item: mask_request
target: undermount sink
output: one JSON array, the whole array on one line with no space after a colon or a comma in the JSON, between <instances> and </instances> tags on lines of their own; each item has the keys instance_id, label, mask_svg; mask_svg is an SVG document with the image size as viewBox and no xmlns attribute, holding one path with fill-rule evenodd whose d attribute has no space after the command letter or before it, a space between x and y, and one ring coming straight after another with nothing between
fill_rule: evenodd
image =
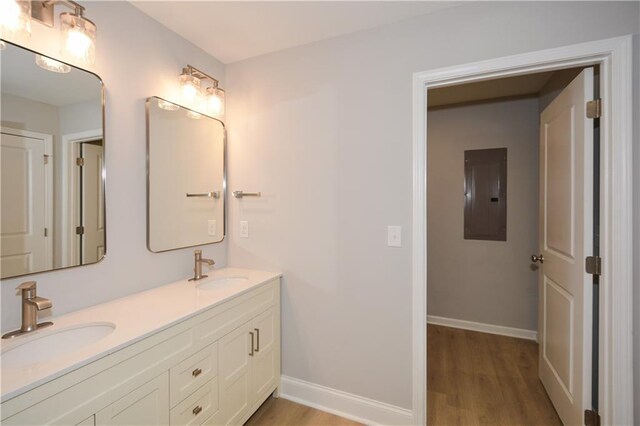
<instances>
[{"instance_id":1,"label":"undermount sink","mask_svg":"<svg viewBox=\"0 0 640 426\"><path fill-rule=\"evenodd\" d=\"M77 351L102 339L114 331L117 325L105 322L101 323L84 324L79 326L65 328L58 330L52 330L16 346L13 346L1 353L2 368L25 367L54 360ZM21 336L16 339L27 338L29 336Z\"/></svg>"},{"instance_id":2,"label":"undermount sink","mask_svg":"<svg viewBox=\"0 0 640 426\"><path fill-rule=\"evenodd\" d=\"M207 280L197 285L197 289L202 290L216 290L225 289L236 285L241 284L247 281L247 277L237 276L230 276L228 277L214 277Z\"/></svg>"}]
</instances>

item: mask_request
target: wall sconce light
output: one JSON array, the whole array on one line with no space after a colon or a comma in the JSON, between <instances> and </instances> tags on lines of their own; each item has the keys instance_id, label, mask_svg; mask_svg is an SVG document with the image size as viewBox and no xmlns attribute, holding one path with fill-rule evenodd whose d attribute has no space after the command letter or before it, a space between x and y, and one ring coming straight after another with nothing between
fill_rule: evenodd
<instances>
[{"instance_id":1,"label":"wall sconce light","mask_svg":"<svg viewBox=\"0 0 640 426\"><path fill-rule=\"evenodd\" d=\"M85 8L74 1L70 0L47 0L43 1L32 1L31 16L39 22L50 27L54 26L54 5L59 4L63 5L73 10L73 12L60 13L60 19L62 39L61 53L65 56L79 61L85 64L92 65L95 61L96 25L91 21L84 17Z\"/></svg>"},{"instance_id":2,"label":"wall sconce light","mask_svg":"<svg viewBox=\"0 0 640 426\"><path fill-rule=\"evenodd\" d=\"M53 0L35 1L13 0L0 0L0 37L17 41L23 41L29 38L31 33L31 18L49 27L54 27L54 5L61 4L73 10L73 12L60 13L62 41L61 54L66 57L78 61L83 64L92 65L95 61L96 25L91 21L84 17L85 8L72 0Z\"/></svg>"},{"instance_id":3,"label":"wall sconce light","mask_svg":"<svg viewBox=\"0 0 640 426\"><path fill-rule=\"evenodd\" d=\"M181 88L181 95L184 102L188 105L206 114L219 117L224 115L224 109L225 91L218 87L219 81L207 74L188 64L182 71L179 77Z\"/></svg>"},{"instance_id":4,"label":"wall sconce light","mask_svg":"<svg viewBox=\"0 0 640 426\"><path fill-rule=\"evenodd\" d=\"M0 37L5 38L10 38L21 41L27 40L31 34L31 16L32 6L30 1L4 0L0 0Z\"/></svg>"}]
</instances>

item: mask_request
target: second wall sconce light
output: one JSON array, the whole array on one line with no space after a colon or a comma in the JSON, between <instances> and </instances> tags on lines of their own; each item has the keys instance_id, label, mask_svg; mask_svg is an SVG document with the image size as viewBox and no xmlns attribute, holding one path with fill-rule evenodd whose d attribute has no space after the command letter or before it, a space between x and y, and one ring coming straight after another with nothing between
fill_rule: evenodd
<instances>
[{"instance_id":1,"label":"second wall sconce light","mask_svg":"<svg viewBox=\"0 0 640 426\"><path fill-rule=\"evenodd\" d=\"M187 65L182 71L179 77L180 86L182 100L189 106L208 115L219 117L224 115L225 92L219 86L219 81L191 65Z\"/></svg>"}]
</instances>

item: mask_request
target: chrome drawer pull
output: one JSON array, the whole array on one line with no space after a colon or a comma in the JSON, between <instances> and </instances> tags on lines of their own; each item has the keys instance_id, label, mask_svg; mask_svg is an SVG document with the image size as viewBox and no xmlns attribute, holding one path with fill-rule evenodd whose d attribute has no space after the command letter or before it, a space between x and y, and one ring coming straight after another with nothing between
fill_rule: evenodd
<instances>
[{"instance_id":1,"label":"chrome drawer pull","mask_svg":"<svg viewBox=\"0 0 640 426\"><path fill-rule=\"evenodd\" d=\"M260 348L260 330L257 328L253 329L256 331L256 337L257 343L256 347L255 352L259 352Z\"/></svg>"},{"instance_id":2,"label":"chrome drawer pull","mask_svg":"<svg viewBox=\"0 0 640 426\"><path fill-rule=\"evenodd\" d=\"M193 414L197 416L202 410L202 407L201 406L197 406L192 410Z\"/></svg>"},{"instance_id":3,"label":"chrome drawer pull","mask_svg":"<svg viewBox=\"0 0 640 426\"><path fill-rule=\"evenodd\" d=\"M199 376L202 372L203 371L199 368L198 368L194 370L193 369L192 376L195 377Z\"/></svg>"}]
</instances>

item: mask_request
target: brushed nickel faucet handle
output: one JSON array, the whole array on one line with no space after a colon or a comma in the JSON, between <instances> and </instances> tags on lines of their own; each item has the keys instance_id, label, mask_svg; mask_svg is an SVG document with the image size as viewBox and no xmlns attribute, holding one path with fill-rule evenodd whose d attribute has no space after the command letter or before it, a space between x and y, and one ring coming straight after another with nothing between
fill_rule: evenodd
<instances>
[{"instance_id":1,"label":"brushed nickel faucet handle","mask_svg":"<svg viewBox=\"0 0 640 426\"><path fill-rule=\"evenodd\" d=\"M16 290L21 290L22 292L22 298L25 299L29 299L35 297L36 295L37 284L36 281L28 281L22 283L16 287Z\"/></svg>"},{"instance_id":2,"label":"brushed nickel faucet handle","mask_svg":"<svg viewBox=\"0 0 640 426\"><path fill-rule=\"evenodd\" d=\"M17 286L16 289L25 290L29 290L34 289L38 286L37 285L36 281L26 281L28 282L24 282Z\"/></svg>"}]
</instances>

